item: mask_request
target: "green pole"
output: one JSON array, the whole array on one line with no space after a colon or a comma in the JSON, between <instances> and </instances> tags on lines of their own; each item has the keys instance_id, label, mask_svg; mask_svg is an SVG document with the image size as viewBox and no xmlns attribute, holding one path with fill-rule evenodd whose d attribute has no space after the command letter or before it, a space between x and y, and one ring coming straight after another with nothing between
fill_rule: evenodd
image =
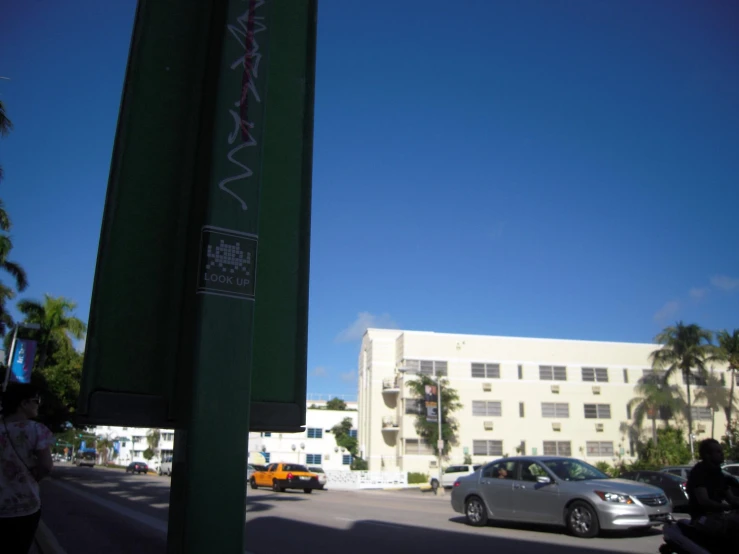
<instances>
[{"instance_id":1,"label":"green pole","mask_svg":"<svg viewBox=\"0 0 739 554\"><path fill-rule=\"evenodd\" d=\"M262 164L270 15L273 2L260 0L232 0L214 5L201 126L196 183L203 183L195 192L192 220L203 224L193 225L189 243L196 245L188 264L197 277L190 295L190 336L185 335L183 355L190 352L192 363L190 406L186 411L185 430L176 433L167 552L188 554L241 553L244 549L246 474L251 386L252 349L260 187L262 183Z\"/></svg>"}]
</instances>

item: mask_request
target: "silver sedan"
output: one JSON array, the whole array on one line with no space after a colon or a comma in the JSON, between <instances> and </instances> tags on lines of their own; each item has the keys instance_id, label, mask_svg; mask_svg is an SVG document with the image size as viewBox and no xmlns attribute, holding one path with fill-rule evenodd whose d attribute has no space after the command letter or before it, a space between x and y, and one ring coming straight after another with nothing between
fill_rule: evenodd
<instances>
[{"instance_id":1,"label":"silver sedan","mask_svg":"<svg viewBox=\"0 0 739 554\"><path fill-rule=\"evenodd\" d=\"M562 457L531 456L500 459L487 464L469 476L461 477L455 482L451 497L453 510L465 514L468 524L482 527L491 519L559 525L563 525L575 536L587 538L596 536L602 528L609 530L648 527L661 524L672 511L672 506L660 488L631 481L611 478L594 467L578 459Z\"/></svg>"}]
</instances>

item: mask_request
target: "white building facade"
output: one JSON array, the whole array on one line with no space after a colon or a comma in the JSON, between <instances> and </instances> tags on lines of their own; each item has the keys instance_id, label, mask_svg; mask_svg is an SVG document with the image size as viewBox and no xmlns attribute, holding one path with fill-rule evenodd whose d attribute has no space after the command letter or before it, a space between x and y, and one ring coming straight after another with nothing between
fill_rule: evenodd
<instances>
[{"instance_id":1,"label":"white building facade","mask_svg":"<svg viewBox=\"0 0 739 554\"><path fill-rule=\"evenodd\" d=\"M260 464L282 462L298 463L313 466L320 466L327 470L349 470L352 460L351 454L337 444L332 429L346 418L350 419L352 423L351 435L356 437L358 416L357 402L347 402L347 410L325 410L325 402L310 403L318 408L308 408L306 412L306 431L299 433L249 433L249 463Z\"/></svg>"},{"instance_id":2,"label":"white building facade","mask_svg":"<svg viewBox=\"0 0 739 554\"><path fill-rule=\"evenodd\" d=\"M110 440L114 445L107 457L109 461L122 465L127 465L132 462L144 462L157 469L162 460L172 459L174 446L174 430L168 429L159 429L159 445L154 451L154 457L150 460L146 460L144 453L149 447L147 437L151 429L143 428L104 426L96 426L92 432L98 437Z\"/></svg>"},{"instance_id":3,"label":"white building facade","mask_svg":"<svg viewBox=\"0 0 739 554\"><path fill-rule=\"evenodd\" d=\"M449 386L457 391L463 408L451 415L459 422L458 442L445 463L462 463L467 454L475 464L506 455L566 455L581 458L591 463L605 461L612 464L622 458L629 460L635 458L634 423L629 402L638 395L634 388L646 375L653 376L649 356L659 345L446 334L414 331L369 329L364 336L359 357L359 432L360 454L368 461L370 471L412 471L431 473L438 471L436 459L430 446L420 439L414 428L420 404L406 384L419 373L444 376ZM709 438L713 429L717 439L725 433L726 422L723 410L712 410L706 404L704 383L693 383L695 441ZM723 365L713 368L716 386L728 387ZM652 424L645 422L643 436L649 435ZM678 377L673 383L685 390L682 378ZM681 420L679 424L684 430L688 426Z\"/></svg>"}]
</instances>

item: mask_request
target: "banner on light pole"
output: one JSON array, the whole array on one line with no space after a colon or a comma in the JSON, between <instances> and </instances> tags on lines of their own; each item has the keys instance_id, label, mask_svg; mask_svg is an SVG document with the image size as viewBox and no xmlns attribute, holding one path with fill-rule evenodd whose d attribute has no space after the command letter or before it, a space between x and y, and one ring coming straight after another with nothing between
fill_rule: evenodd
<instances>
[{"instance_id":1,"label":"banner on light pole","mask_svg":"<svg viewBox=\"0 0 739 554\"><path fill-rule=\"evenodd\" d=\"M37 343L33 340L25 339L17 339L13 353L13 358L10 364L10 381L13 382L27 384L31 382L31 375L36 352Z\"/></svg>"},{"instance_id":2,"label":"banner on light pole","mask_svg":"<svg viewBox=\"0 0 739 554\"><path fill-rule=\"evenodd\" d=\"M438 422L438 385L425 385L425 395L426 417L428 422Z\"/></svg>"}]
</instances>

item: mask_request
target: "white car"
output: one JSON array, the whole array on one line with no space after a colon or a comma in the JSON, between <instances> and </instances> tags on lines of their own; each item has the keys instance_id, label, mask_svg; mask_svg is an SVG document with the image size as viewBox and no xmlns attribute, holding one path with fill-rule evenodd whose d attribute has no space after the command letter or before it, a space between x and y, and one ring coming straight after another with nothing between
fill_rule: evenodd
<instances>
[{"instance_id":1,"label":"white car","mask_svg":"<svg viewBox=\"0 0 739 554\"><path fill-rule=\"evenodd\" d=\"M163 476L161 475L166 475L171 477L172 473L172 457L168 456L163 459L159 465L157 471L158 475Z\"/></svg>"},{"instance_id":2,"label":"white car","mask_svg":"<svg viewBox=\"0 0 739 554\"><path fill-rule=\"evenodd\" d=\"M453 487L456 480L460 477L472 474L483 465L481 464L470 465L466 464L450 466L445 469L441 477L441 483L444 489ZM438 490L439 484L438 475L432 475L429 481L429 483L434 491Z\"/></svg>"},{"instance_id":3,"label":"white car","mask_svg":"<svg viewBox=\"0 0 739 554\"><path fill-rule=\"evenodd\" d=\"M321 467L317 466L309 466L308 468L310 472L315 473L318 477L319 485L319 490L324 490L327 482L327 477L324 471Z\"/></svg>"}]
</instances>

